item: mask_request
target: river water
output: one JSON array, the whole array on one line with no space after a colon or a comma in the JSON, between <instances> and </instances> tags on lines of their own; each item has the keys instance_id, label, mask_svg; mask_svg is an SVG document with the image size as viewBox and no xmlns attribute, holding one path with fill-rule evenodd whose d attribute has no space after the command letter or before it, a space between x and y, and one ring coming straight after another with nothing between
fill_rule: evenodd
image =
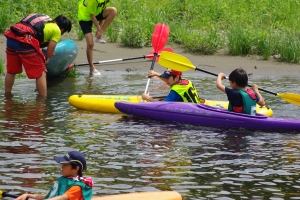
<instances>
[{"instance_id":1,"label":"river water","mask_svg":"<svg viewBox=\"0 0 300 200\"><path fill-rule=\"evenodd\" d=\"M27 79L17 79L13 91L14 96L10 99L5 99L3 94L0 95L1 100L0 127L0 190L16 194L24 192L46 193L51 186L54 180L60 176L60 165L53 160L53 156L62 155L71 150L79 150L84 153L88 161L88 171L84 174L93 177L95 184L93 194L97 196L141 191L174 190L178 192L186 199L300 199L300 182L299 178L300 168L300 134L252 131L225 130L213 128L192 126L183 124L164 123L156 121L126 117L122 114L108 114L78 110L68 104L68 96L78 93L95 94L140 94L144 91L147 80L144 73L132 72L121 72L105 71L101 77L90 77L83 75L78 78L57 79L49 81L48 98L44 101L39 101L34 93L35 83ZM286 77L256 77L253 81L263 88L274 92L283 93L289 92L300 93L299 79ZM202 76L200 72L185 76L193 81L201 97L208 99L215 99L226 100L225 94L216 89L214 77ZM298 106L287 103L278 97L262 93L267 103L274 110L274 117L300 118L300 110ZM165 95L169 88L158 80L152 80L149 90L152 95ZM0 87L3 92L3 78Z\"/></svg>"}]
</instances>

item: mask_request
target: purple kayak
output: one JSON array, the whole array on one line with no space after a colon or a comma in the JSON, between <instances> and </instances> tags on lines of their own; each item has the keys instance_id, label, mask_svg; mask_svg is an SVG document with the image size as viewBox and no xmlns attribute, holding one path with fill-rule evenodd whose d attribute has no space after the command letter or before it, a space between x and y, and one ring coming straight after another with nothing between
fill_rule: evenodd
<instances>
[{"instance_id":1,"label":"purple kayak","mask_svg":"<svg viewBox=\"0 0 300 200\"><path fill-rule=\"evenodd\" d=\"M122 112L128 114L135 116L162 121L172 121L190 124L194 125L214 127L235 128L241 128L255 130L265 130L288 131L293 131L298 132L300 129L300 120L280 118L270 118L266 116L262 115L251 116L251 115L230 112L225 109L200 104L177 102L162 102L140 103L116 102L115 107Z\"/></svg>"}]
</instances>

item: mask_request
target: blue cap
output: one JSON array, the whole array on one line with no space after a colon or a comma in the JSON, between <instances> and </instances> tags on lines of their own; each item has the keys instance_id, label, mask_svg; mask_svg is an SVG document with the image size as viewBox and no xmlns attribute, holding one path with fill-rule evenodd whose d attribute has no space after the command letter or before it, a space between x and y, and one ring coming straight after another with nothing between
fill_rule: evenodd
<instances>
[{"instance_id":1,"label":"blue cap","mask_svg":"<svg viewBox=\"0 0 300 200\"><path fill-rule=\"evenodd\" d=\"M160 77L165 78L169 78L171 76L181 76L182 74L182 72L174 70L167 69L164 73L160 75Z\"/></svg>"},{"instance_id":2,"label":"blue cap","mask_svg":"<svg viewBox=\"0 0 300 200\"><path fill-rule=\"evenodd\" d=\"M86 160L83 154L78 151L72 151L68 153L65 156L61 157L55 156L54 159L57 162L61 164L71 163L74 164L79 167L81 171L87 170L86 161Z\"/></svg>"}]
</instances>

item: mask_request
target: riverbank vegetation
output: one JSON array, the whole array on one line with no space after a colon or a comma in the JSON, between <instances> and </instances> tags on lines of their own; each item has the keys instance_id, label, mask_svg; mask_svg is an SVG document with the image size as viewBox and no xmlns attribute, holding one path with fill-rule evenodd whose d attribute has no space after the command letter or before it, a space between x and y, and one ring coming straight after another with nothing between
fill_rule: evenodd
<instances>
[{"instance_id":1,"label":"riverbank vegetation","mask_svg":"<svg viewBox=\"0 0 300 200\"><path fill-rule=\"evenodd\" d=\"M5 65L4 60L1 56L0 59L0 75L4 75L5 73Z\"/></svg>"},{"instance_id":2,"label":"riverbank vegetation","mask_svg":"<svg viewBox=\"0 0 300 200\"><path fill-rule=\"evenodd\" d=\"M219 49L224 49L231 55L261 55L264 59L268 59L273 55L285 62L299 63L300 59L300 26L299 22L300 14L297 9L300 3L299 1L295 0L284 1L280 0L174 0L154 0L150 1L142 0L111 0L111 6L115 6L118 11L118 15L106 31L105 34L111 42L120 41L124 46L137 47L142 47L147 45L151 45L151 36L156 23L163 23L170 26L170 30L169 43L176 43L185 47L187 51L203 54L215 54ZM46 0L40 1L34 0L30 1L22 0L17 1L9 0L0 0L2 11L0 14L0 32L2 33L9 25L30 13L45 13L53 17L62 14L66 15L72 20L73 26L72 32L76 34L79 40L83 38L77 20L77 4L78 0Z\"/></svg>"}]
</instances>

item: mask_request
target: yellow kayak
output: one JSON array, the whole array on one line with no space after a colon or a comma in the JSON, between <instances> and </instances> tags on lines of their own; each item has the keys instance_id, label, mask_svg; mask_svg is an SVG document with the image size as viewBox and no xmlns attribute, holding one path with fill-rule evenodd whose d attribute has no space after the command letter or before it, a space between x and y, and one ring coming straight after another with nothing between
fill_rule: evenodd
<instances>
[{"instance_id":1,"label":"yellow kayak","mask_svg":"<svg viewBox=\"0 0 300 200\"><path fill-rule=\"evenodd\" d=\"M228 101L212 100L208 100L200 99L200 103L211 106L216 107L226 108L227 110L229 102ZM259 114L265 115L266 116L271 117L273 116L273 112L272 109L266 106L264 106L262 107L257 104L256 105L256 112Z\"/></svg>"},{"instance_id":2,"label":"yellow kayak","mask_svg":"<svg viewBox=\"0 0 300 200\"><path fill-rule=\"evenodd\" d=\"M142 102L142 100L141 96L133 95L85 95L77 94L79 95L74 95L70 96L68 102L69 100L70 106L71 105L76 108L89 111L95 111L109 113L122 113L117 109L115 108L114 103L118 101L122 101L134 103ZM207 100L201 99L200 102L210 106L226 108L228 108L228 101L211 100ZM265 106L261 107L257 104L256 111L257 113L271 117L273 113L272 109Z\"/></svg>"},{"instance_id":3,"label":"yellow kayak","mask_svg":"<svg viewBox=\"0 0 300 200\"><path fill-rule=\"evenodd\" d=\"M180 194L178 192L174 191L155 191L151 192L135 192L126 194L122 194L110 195L106 196L92 197L91 200L141 200L139 199L148 200L182 200L182 198ZM10 194L6 192L4 192L0 190L0 198L7 197L13 198L17 198L18 196L19 195Z\"/></svg>"},{"instance_id":4,"label":"yellow kayak","mask_svg":"<svg viewBox=\"0 0 300 200\"><path fill-rule=\"evenodd\" d=\"M174 191L160 191L156 192L138 192L126 194L122 194L112 195L100 197L93 197L92 200L141 200L139 199L148 200L182 200L182 198L180 194L178 192Z\"/></svg>"}]
</instances>

